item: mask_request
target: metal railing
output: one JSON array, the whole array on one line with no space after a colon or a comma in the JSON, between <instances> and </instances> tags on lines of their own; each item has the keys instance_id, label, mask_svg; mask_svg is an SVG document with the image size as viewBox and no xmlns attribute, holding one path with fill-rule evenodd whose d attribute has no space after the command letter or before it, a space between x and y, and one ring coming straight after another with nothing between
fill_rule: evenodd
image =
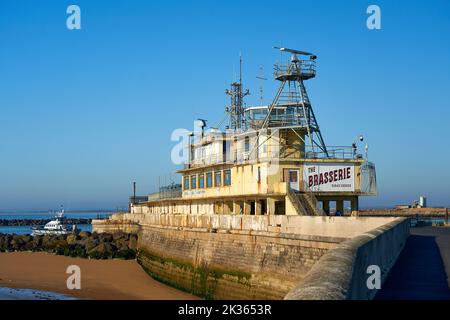
<instances>
[{"instance_id":1,"label":"metal railing","mask_svg":"<svg viewBox=\"0 0 450 320\"><path fill-rule=\"evenodd\" d=\"M298 214L305 215L322 216L326 215L323 209L317 207L318 201L314 194L309 188L305 182L303 181L302 187L300 192L293 190L288 184L287 189L287 195L291 202L294 206Z\"/></svg>"},{"instance_id":2,"label":"metal railing","mask_svg":"<svg viewBox=\"0 0 450 320\"><path fill-rule=\"evenodd\" d=\"M314 193L309 187L306 181L302 181L301 186L301 191L302 189L304 196L305 194L305 200L309 202L310 205L313 210L315 215L324 216L326 215L325 211L321 208L317 208L318 200Z\"/></svg>"},{"instance_id":3,"label":"metal railing","mask_svg":"<svg viewBox=\"0 0 450 320\"><path fill-rule=\"evenodd\" d=\"M185 164L185 168L199 167L201 166L219 164L239 164L255 161L292 160L313 159L357 159L359 156L351 146L327 146L328 155L316 146L313 151L309 145L305 150L299 150L294 148L282 147L280 150L280 146L276 144L264 144L254 149L252 153L250 149L242 148L225 153L215 154L211 154L203 157L192 159L189 164Z\"/></svg>"},{"instance_id":4,"label":"metal railing","mask_svg":"<svg viewBox=\"0 0 450 320\"><path fill-rule=\"evenodd\" d=\"M163 186L159 187L159 191L148 195L148 201L151 201L163 199L180 198L182 195L182 185L180 184L171 184L173 185Z\"/></svg>"},{"instance_id":5,"label":"metal railing","mask_svg":"<svg viewBox=\"0 0 450 320\"><path fill-rule=\"evenodd\" d=\"M318 148L317 147L315 151L310 150L305 152L305 158L324 158L347 159L353 159L357 158L358 155L356 153L354 148L350 146L326 146L328 154L328 156L322 151ZM319 149L318 151L316 150Z\"/></svg>"},{"instance_id":6,"label":"metal railing","mask_svg":"<svg viewBox=\"0 0 450 320\"><path fill-rule=\"evenodd\" d=\"M295 208L298 214L301 215L308 215L308 211L305 209L299 198L297 193L291 188L288 185L287 190L287 194L289 199Z\"/></svg>"},{"instance_id":7,"label":"metal railing","mask_svg":"<svg viewBox=\"0 0 450 320\"><path fill-rule=\"evenodd\" d=\"M294 112L288 111L290 112L282 113L280 112L271 114L268 120L268 127L298 126L305 128L312 125L311 121L308 122L303 115L303 111L301 107L302 106L298 106L298 111ZM260 127L263 122L261 119L253 118L250 115L247 120L250 127L256 129L260 128ZM301 103L299 100L297 103Z\"/></svg>"},{"instance_id":8,"label":"metal railing","mask_svg":"<svg viewBox=\"0 0 450 320\"><path fill-rule=\"evenodd\" d=\"M274 67L274 77L277 78L282 76L291 75L296 75L306 77L314 77L316 73L316 64L314 60L301 60L299 63L300 68L298 69L290 69L290 65L285 65L275 64Z\"/></svg>"}]
</instances>

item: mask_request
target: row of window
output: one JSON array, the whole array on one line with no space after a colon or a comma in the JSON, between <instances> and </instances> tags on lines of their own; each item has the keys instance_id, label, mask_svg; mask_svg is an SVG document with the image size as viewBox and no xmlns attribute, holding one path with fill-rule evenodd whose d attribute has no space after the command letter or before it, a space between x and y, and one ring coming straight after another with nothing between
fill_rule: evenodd
<instances>
[{"instance_id":1,"label":"row of window","mask_svg":"<svg viewBox=\"0 0 450 320\"><path fill-rule=\"evenodd\" d=\"M205 174L204 173L187 176L184 176L184 190L195 189L199 189L215 187L219 187L223 185L226 186L231 186L231 172L230 168L225 170L221 171L208 172ZM205 176L206 175L206 187L205 184ZM214 176L214 181L213 179Z\"/></svg>"}]
</instances>

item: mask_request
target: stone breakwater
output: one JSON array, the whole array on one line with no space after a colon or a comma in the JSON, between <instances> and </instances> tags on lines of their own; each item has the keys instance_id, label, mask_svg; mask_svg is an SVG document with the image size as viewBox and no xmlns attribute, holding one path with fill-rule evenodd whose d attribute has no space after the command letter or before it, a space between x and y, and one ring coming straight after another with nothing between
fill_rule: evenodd
<instances>
[{"instance_id":1,"label":"stone breakwater","mask_svg":"<svg viewBox=\"0 0 450 320\"><path fill-rule=\"evenodd\" d=\"M0 219L0 226L29 226L44 225L50 221L52 220L50 219ZM64 220L64 224L70 225L91 224L92 219L80 218L67 218L65 219Z\"/></svg>"},{"instance_id":2,"label":"stone breakwater","mask_svg":"<svg viewBox=\"0 0 450 320\"><path fill-rule=\"evenodd\" d=\"M0 234L0 252L30 251L35 252L46 252L73 257L77 257L97 259L111 259L115 258L122 259L133 259L136 257L137 235L121 232L107 233L97 234L99 233L81 232L78 234L73 234L56 236L50 235L39 235L37 236L23 235Z\"/></svg>"},{"instance_id":3,"label":"stone breakwater","mask_svg":"<svg viewBox=\"0 0 450 320\"><path fill-rule=\"evenodd\" d=\"M116 214L108 220L93 220L93 229L98 232L110 232L114 230L135 230L138 234L137 260L146 272L155 279L198 296L210 299L282 299L305 278L316 264L329 252L343 242L398 220L398 218L317 217L299 216L203 215L160 214ZM382 243L374 241L371 253L377 254L385 250L388 261L394 261L400 249L395 243L395 248L387 241ZM354 260L349 269L344 270L349 278L359 260ZM390 270L388 264L385 271Z\"/></svg>"},{"instance_id":4,"label":"stone breakwater","mask_svg":"<svg viewBox=\"0 0 450 320\"><path fill-rule=\"evenodd\" d=\"M413 218L418 217L425 218L423 217L434 218L449 218L449 208L406 208L404 209L373 209L359 210L358 214L362 217L409 217Z\"/></svg>"}]
</instances>

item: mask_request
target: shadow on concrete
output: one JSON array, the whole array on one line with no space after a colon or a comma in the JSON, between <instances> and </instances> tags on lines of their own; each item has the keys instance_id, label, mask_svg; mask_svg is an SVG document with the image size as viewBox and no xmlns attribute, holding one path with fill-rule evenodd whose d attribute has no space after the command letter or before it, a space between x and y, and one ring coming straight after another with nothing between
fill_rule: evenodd
<instances>
[{"instance_id":1,"label":"shadow on concrete","mask_svg":"<svg viewBox=\"0 0 450 320\"><path fill-rule=\"evenodd\" d=\"M444 266L439 247L434 236L426 235L416 234L412 233L407 242L395 265L391 270L385 282L375 298L381 300L450 300L450 290L447 283L447 276Z\"/></svg>"}]
</instances>

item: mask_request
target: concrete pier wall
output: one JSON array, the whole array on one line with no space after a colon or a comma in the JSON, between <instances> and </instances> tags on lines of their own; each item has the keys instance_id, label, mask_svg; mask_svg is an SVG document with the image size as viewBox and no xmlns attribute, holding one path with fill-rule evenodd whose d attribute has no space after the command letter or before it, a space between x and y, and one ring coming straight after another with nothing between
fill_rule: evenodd
<instances>
[{"instance_id":1,"label":"concrete pier wall","mask_svg":"<svg viewBox=\"0 0 450 320\"><path fill-rule=\"evenodd\" d=\"M376 288L371 290L367 285L367 280L374 271L368 272L368 266L379 266L381 273L381 284L385 280L389 272L406 243L409 233L410 221L405 218L397 218L396 220L343 242L327 252L314 266L300 283L288 293L285 299L294 300L336 300L347 299L358 300L373 299L377 292Z\"/></svg>"},{"instance_id":2,"label":"concrete pier wall","mask_svg":"<svg viewBox=\"0 0 450 320\"><path fill-rule=\"evenodd\" d=\"M219 215L215 214L209 215L205 214L201 215L193 214L148 214L123 213L119 214L115 214L108 220L93 220L94 231L105 232L106 229L111 230L111 228L129 228L130 224L159 226L177 228L203 229L246 230L258 232L270 232L275 233L279 236L281 234L291 234L317 236L334 237L342 241L357 235L376 228L397 219L392 217L345 217L315 216L281 215L268 215L262 216L240 215Z\"/></svg>"},{"instance_id":3,"label":"concrete pier wall","mask_svg":"<svg viewBox=\"0 0 450 320\"><path fill-rule=\"evenodd\" d=\"M310 269L326 251L335 246L336 242L329 242L325 239L297 239L293 237L279 237L267 235L254 235L250 232L241 231L234 233L229 233L225 231L210 232L197 230L178 230L170 228L160 228L144 225L140 231L138 244L139 250L138 261L151 276L164 282L202 297L214 299L282 299L291 288L305 276Z\"/></svg>"},{"instance_id":4,"label":"concrete pier wall","mask_svg":"<svg viewBox=\"0 0 450 320\"><path fill-rule=\"evenodd\" d=\"M394 209L377 209L359 210L359 216L384 217L392 216L397 217L413 217L413 218L417 216L422 217L428 217L433 218L431 217L449 218L449 208L429 208L416 208Z\"/></svg>"},{"instance_id":5,"label":"concrete pier wall","mask_svg":"<svg viewBox=\"0 0 450 320\"><path fill-rule=\"evenodd\" d=\"M93 220L93 230L99 232L119 230L125 231L130 230L138 231L138 262L153 278L202 297L214 299L282 299L305 278L326 253L342 243L360 235L396 222L397 218L316 217L292 216L199 215L148 214L117 214L109 220ZM379 245L375 244L371 252L378 255ZM383 242L387 249L391 251L389 242ZM353 272L351 268L344 272Z\"/></svg>"}]
</instances>

